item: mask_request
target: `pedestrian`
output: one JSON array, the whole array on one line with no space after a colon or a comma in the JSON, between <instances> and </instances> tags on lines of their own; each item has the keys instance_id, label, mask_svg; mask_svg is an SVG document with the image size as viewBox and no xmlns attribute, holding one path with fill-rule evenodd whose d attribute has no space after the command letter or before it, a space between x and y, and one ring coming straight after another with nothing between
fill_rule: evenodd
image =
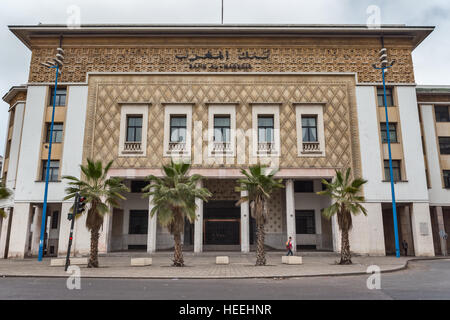
<instances>
[{"instance_id":1,"label":"pedestrian","mask_svg":"<svg viewBox=\"0 0 450 320\"><path fill-rule=\"evenodd\" d=\"M407 254L408 246L408 242L407 244L406 240L403 239L402 244L403 250L404 248L405 256L409 255Z\"/></svg>"},{"instance_id":2,"label":"pedestrian","mask_svg":"<svg viewBox=\"0 0 450 320\"><path fill-rule=\"evenodd\" d=\"M288 250L287 252L287 256L293 256L292 245L292 237L289 237L288 241L286 243L286 249Z\"/></svg>"}]
</instances>

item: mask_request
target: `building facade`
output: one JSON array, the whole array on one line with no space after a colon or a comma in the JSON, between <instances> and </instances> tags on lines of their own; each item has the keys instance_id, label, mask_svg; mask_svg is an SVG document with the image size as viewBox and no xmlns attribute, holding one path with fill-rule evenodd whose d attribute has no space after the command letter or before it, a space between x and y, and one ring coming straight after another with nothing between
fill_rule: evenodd
<instances>
[{"instance_id":1,"label":"building facade","mask_svg":"<svg viewBox=\"0 0 450 320\"><path fill-rule=\"evenodd\" d=\"M206 177L202 184L214 194L208 203L197 202L197 218L194 224L187 223L183 237L185 251L232 250L248 252L254 249L255 225L248 204L235 205L241 194L235 192L236 180L241 177L240 169L259 162L279 169L285 188L275 192L269 203L266 246L282 250L287 237L292 236L296 250L340 251L340 235L336 219L326 220L320 212L331 203L330 199L316 194L322 187L322 179L334 179L335 169L352 168L353 174L369 180L363 189L368 216L356 216L350 238L352 251L359 254L384 255L394 253L394 236L386 138L386 120L382 101L381 74L372 68L383 45L397 64L387 73L389 114L400 238L408 243L408 255L431 256L444 253L445 230L449 231L448 160L445 154L449 136L448 121L436 121L435 114L444 119L442 106L450 104L445 93L434 94L434 89L419 89L415 83L411 52L433 31L431 27L383 26L378 29L359 26L116 26L89 25L74 29L52 25L34 26L11 26L10 30L33 52L27 85L13 87L3 98L10 106L9 126L2 177L14 195L2 203L9 215L1 221L0 257L22 257L37 254L42 214L42 204L51 115L54 73L39 64L53 57L60 44L65 51L65 64L57 90L45 243L47 255L63 255L67 247L69 224L66 216L72 204L63 200L66 184L61 177L65 175L81 176L79 166L88 159L114 162L109 175L123 178L131 191L121 205L106 216L100 240L100 252L136 250L165 250L174 246L170 234L148 215L152 203L140 193L148 174L162 175L161 166L173 159L192 162L192 171ZM76 254L87 254L90 238L82 217L76 221L73 247Z\"/></svg>"}]
</instances>

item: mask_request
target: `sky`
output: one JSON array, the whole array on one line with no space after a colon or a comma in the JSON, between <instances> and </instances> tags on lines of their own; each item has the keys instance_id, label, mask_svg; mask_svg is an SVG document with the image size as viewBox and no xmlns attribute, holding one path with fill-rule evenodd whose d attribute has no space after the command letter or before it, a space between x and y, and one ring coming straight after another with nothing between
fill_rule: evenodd
<instances>
[{"instance_id":1,"label":"sky","mask_svg":"<svg viewBox=\"0 0 450 320\"><path fill-rule=\"evenodd\" d=\"M435 30L413 53L416 82L421 85L450 85L450 0L444 0L310 0L129 0L125 1L105 0L1 0L0 6L0 89L1 97L14 85L26 84L28 75L30 59L30 51L8 30L7 25L29 25L54 23L65 24L73 13L73 5L79 11L81 24L97 23L170 24L221 24L222 1L224 2L223 16L224 24L366 24L373 11L367 9L377 5L379 9L381 24L404 24L412 26L436 26ZM0 101L0 155L4 155L4 148L8 117L8 104Z\"/></svg>"}]
</instances>

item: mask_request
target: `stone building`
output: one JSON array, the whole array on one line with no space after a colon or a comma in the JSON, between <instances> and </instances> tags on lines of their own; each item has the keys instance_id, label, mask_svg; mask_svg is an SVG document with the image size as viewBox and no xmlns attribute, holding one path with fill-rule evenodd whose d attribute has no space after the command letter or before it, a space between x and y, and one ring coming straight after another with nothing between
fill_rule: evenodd
<instances>
[{"instance_id":1,"label":"stone building","mask_svg":"<svg viewBox=\"0 0 450 320\"><path fill-rule=\"evenodd\" d=\"M2 258L35 255L38 249L52 101L54 73L39 64L54 56L59 45L65 50L65 63L57 90L54 141L52 150L45 244L47 255L65 254L70 224L66 217L72 202L63 201L66 183L60 179L64 175L80 176L79 166L88 158L114 162L109 175L123 178L131 191L121 206L106 216L100 240L100 252L135 250L163 250L173 247L171 236L148 215L152 203L139 192L149 174L161 175L161 166L174 158L192 162L192 172L204 175L204 184L214 195L208 203L198 201L197 219L193 225L187 223L183 237L185 251L232 250L248 252L254 249L255 226L247 204L235 205L241 195L234 191L241 169L259 161L278 168L285 187L273 195L270 202L266 241L268 248L283 249L287 236L292 236L297 250L340 251L340 237L336 219L327 220L321 216L322 209L330 205L330 199L314 194L322 188L321 179L333 179L336 169L351 167L355 175L369 180L363 189L369 216L357 215L351 235L351 248L355 253L374 255L393 254L394 234L389 177L385 117L382 101L381 74L371 66L378 62L380 49L384 46L396 64L387 74L389 114L401 240L408 241L411 255L430 256L442 253L439 233L449 229L448 144L449 131L448 108L450 102L448 89L416 88L412 58L412 51L433 31L433 27L384 26L377 28L362 26L225 26L87 25L74 29L56 25L11 26L10 30L32 51L29 79L25 85L13 87L3 98L10 106L9 128L2 177L15 194L1 204L9 214L0 223L0 254ZM73 248L77 255L89 252L89 235L84 225L85 216L76 221ZM448 117L437 123L434 114L445 107Z\"/></svg>"}]
</instances>

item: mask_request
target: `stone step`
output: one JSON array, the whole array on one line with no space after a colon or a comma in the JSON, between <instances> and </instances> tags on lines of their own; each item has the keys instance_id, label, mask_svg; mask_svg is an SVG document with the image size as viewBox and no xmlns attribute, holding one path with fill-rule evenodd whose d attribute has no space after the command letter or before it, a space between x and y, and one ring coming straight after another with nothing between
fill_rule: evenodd
<instances>
[{"instance_id":1,"label":"stone step","mask_svg":"<svg viewBox=\"0 0 450 320\"><path fill-rule=\"evenodd\" d=\"M282 262L283 264L296 265L301 265L302 263L302 257L300 256L282 256Z\"/></svg>"},{"instance_id":2,"label":"stone step","mask_svg":"<svg viewBox=\"0 0 450 320\"><path fill-rule=\"evenodd\" d=\"M70 265L87 265L88 263L88 258L72 258L74 257L70 258ZM64 258L55 258L50 260L50 266L65 266L66 259Z\"/></svg>"},{"instance_id":3,"label":"stone step","mask_svg":"<svg viewBox=\"0 0 450 320\"><path fill-rule=\"evenodd\" d=\"M131 266L148 266L152 265L152 258L131 258Z\"/></svg>"},{"instance_id":4,"label":"stone step","mask_svg":"<svg viewBox=\"0 0 450 320\"><path fill-rule=\"evenodd\" d=\"M216 259L216 264L221 265L228 265L229 263L229 257L227 256L217 256Z\"/></svg>"}]
</instances>

